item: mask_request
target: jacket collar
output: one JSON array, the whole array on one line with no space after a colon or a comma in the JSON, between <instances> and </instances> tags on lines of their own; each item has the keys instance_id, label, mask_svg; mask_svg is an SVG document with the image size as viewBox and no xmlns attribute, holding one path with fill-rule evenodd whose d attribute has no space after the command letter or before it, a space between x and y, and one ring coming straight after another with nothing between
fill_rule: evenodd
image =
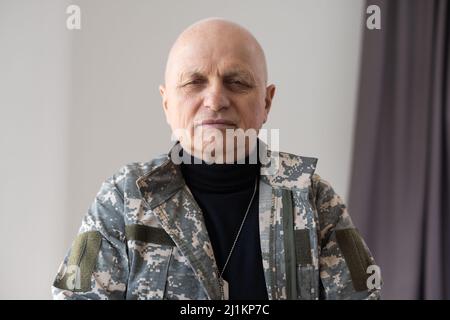
<instances>
[{"instance_id":1,"label":"jacket collar","mask_svg":"<svg viewBox=\"0 0 450 320\"><path fill-rule=\"evenodd\" d=\"M271 151L265 143L258 139L260 144L261 154L265 154L267 158L262 157L261 174L261 181L266 183L274 187L293 189L303 189L309 185L309 179L315 170L318 158L299 156L283 152ZM177 141L166 155L164 160L150 171L139 178L136 183L143 197L151 209L163 203L179 190L184 187L185 183L179 165L173 162L171 158L172 154L181 150L181 144Z\"/></svg>"}]
</instances>

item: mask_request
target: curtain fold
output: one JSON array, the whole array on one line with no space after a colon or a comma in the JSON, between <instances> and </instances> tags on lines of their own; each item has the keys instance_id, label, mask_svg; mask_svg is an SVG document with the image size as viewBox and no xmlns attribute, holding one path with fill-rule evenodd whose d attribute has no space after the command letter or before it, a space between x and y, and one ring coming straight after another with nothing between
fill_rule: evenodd
<instances>
[{"instance_id":1,"label":"curtain fold","mask_svg":"<svg viewBox=\"0 0 450 320\"><path fill-rule=\"evenodd\" d=\"M388 299L450 299L450 206L449 171L450 129L450 65L450 8L447 0L406 0L370 1L365 5L377 4L381 10L381 30L364 30L357 115L354 142L354 150L349 205L354 222L364 236L381 269L384 283L381 297Z\"/></svg>"}]
</instances>

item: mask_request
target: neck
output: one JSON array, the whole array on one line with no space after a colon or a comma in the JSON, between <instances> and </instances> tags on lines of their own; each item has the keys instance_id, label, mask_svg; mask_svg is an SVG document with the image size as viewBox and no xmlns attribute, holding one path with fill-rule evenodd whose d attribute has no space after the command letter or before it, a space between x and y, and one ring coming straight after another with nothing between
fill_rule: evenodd
<instances>
[{"instance_id":1,"label":"neck","mask_svg":"<svg viewBox=\"0 0 450 320\"><path fill-rule=\"evenodd\" d=\"M223 192L227 192L250 187L254 185L256 179L259 175L260 171L260 163L249 163L249 159L251 159L251 155L244 158L244 163L235 162L222 164L214 163L210 164L188 153L183 148L183 159L191 160L187 163L183 162L181 165L181 169L186 182L190 186L206 191Z\"/></svg>"}]
</instances>

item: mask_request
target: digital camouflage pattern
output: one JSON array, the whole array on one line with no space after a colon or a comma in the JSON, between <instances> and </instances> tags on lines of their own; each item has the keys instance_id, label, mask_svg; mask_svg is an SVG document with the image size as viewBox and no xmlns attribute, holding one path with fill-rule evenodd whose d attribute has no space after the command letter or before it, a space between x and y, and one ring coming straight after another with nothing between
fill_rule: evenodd
<instances>
[{"instance_id":1,"label":"digital camouflage pattern","mask_svg":"<svg viewBox=\"0 0 450 320\"><path fill-rule=\"evenodd\" d=\"M84 218L78 235L62 264L52 287L54 299L222 299L217 267L201 211L184 181L179 166L172 163L170 152L149 162L128 164L103 183L99 192ZM298 156L283 152L275 153L265 149L270 160L277 154L278 169L274 175L261 175L259 196L261 249L266 283L269 299L379 299L379 290L366 288L367 267L375 263L370 252L354 227L343 202L328 183L314 173L318 159Z\"/></svg>"}]
</instances>

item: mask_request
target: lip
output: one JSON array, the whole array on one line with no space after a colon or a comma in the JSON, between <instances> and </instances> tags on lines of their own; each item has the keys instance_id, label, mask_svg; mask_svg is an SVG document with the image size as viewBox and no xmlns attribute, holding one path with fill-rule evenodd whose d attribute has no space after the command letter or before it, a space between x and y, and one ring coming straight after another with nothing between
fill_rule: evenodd
<instances>
[{"instance_id":1,"label":"lip","mask_svg":"<svg viewBox=\"0 0 450 320\"><path fill-rule=\"evenodd\" d=\"M236 126L235 123L229 120L223 119L208 119L202 121L197 125L207 127L224 128L234 127Z\"/></svg>"}]
</instances>

